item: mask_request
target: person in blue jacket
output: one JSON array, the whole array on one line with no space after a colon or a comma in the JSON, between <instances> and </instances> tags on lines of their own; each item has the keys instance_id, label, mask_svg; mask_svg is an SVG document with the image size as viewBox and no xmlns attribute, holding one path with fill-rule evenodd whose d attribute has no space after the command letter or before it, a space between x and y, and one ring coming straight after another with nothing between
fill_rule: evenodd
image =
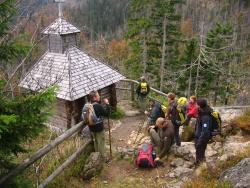
<instances>
[{"instance_id":1,"label":"person in blue jacket","mask_svg":"<svg viewBox=\"0 0 250 188\"><path fill-rule=\"evenodd\" d=\"M206 100L204 99L200 99L197 101L198 109L198 115L195 132L195 143L196 155L196 159L195 164L198 165L203 161L205 160L205 151L208 143L212 136L211 128L212 124L212 118L211 116L212 108L208 105Z\"/></svg>"}]
</instances>

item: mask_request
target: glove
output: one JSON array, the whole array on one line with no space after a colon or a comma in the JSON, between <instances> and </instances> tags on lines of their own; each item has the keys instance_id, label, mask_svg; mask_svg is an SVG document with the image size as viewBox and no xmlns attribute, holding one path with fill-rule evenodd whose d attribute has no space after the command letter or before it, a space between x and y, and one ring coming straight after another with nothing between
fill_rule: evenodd
<instances>
[{"instance_id":1,"label":"glove","mask_svg":"<svg viewBox=\"0 0 250 188\"><path fill-rule=\"evenodd\" d=\"M180 126L181 125L181 121L177 120L175 121L176 125Z\"/></svg>"}]
</instances>

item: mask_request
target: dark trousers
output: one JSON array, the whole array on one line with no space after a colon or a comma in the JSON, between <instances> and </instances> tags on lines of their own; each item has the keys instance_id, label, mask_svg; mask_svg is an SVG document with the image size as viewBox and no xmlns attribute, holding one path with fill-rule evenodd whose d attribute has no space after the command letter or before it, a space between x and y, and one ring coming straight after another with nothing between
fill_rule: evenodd
<instances>
[{"instance_id":1,"label":"dark trousers","mask_svg":"<svg viewBox=\"0 0 250 188\"><path fill-rule=\"evenodd\" d=\"M210 134L205 134L199 137L200 138L195 139L195 143L196 155L196 163L197 165L201 163L201 162L205 160L205 151L208 143L210 139Z\"/></svg>"},{"instance_id":2,"label":"dark trousers","mask_svg":"<svg viewBox=\"0 0 250 188\"><path fill-rule=\"evenodd\" d=\"M174 134L175 142L177 146L181 146L181 141L179 133L179 127L181 126L174 124Z\"/></svg>"}]
</instances>

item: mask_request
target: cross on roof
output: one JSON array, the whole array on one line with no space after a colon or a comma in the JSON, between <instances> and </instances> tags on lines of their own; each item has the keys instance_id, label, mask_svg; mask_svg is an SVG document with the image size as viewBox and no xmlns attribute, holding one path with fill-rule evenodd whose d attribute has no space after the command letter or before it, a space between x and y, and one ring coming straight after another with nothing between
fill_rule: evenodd
<instances>
[{"instance_id":1,"label":"cross on roof","mask_svg":"<svg viewBox=\"0 0 250 188\"><path fill-rule=\"evenodd\" d=\"M63 2L64 4L65 0L55 0L56 3L58 3L59 17L60 17L64 16L62 14L62 7L61 6Z\"/></svg>"}]
</instances>

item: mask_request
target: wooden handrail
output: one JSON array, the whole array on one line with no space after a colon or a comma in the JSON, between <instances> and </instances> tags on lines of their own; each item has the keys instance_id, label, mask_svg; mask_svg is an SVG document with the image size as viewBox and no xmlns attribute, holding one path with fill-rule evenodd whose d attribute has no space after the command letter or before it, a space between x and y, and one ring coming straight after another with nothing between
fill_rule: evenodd
<instances>
[{"instance_id":1,"label":"wooden handrail","mask_svg":"<svg viewBox=\"0 0 250 188\"><path fill-rule=\"evenodd\" d=\"M36 161L49 152L65 140L81 129L83 125L83 122L80 122L68 130L58 137L53 141L50 144L46 145L40 149L33 155L29 158L25 160L12 171L5 176L0 179L0 185L2 185L8 181L10 179L16 176Z\"/></svg>"},{"instance_id":2,"label":"wooden handrail","mask_svg":"<svg viewBox=\"0 0 250 188\"><path fill-rule=\"evenodd\" d=\"M154 88L150 87L151 90L160 95L167 97L167 94L158 90ZM124 79L120 81L130 82L134 83L139 84L139 82L131 79Z\"/></svg>"},{"instance_id":3,"label":"wooden handrail","mask_svg":"<svg viewBox=\"0 0 250 188\"><path fill-rule=\"evenodd\" d=\"M45 187L56 177L68 166L85 150L86 150L86 148L92 144L92 140L88 140L84 145L80 146L74 154L73 154L60 166L48 177L37 187L39 188L43 188Z\"/></svg>"}]
</instances>

